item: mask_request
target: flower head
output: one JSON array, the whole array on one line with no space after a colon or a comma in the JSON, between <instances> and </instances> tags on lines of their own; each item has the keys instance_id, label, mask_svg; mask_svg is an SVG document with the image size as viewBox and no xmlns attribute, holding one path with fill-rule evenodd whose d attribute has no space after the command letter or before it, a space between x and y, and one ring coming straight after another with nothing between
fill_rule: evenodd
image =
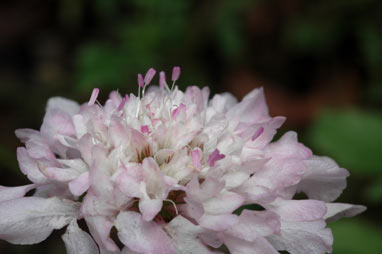
<instances>
[{"instance_id":1,"label":"flower head","mask_svg":"<svg viewBox=\"0 0 382 254\"><path fill-rule=\"evenodd\" d=\"M154 254L189 253L217 253L224 246L232 253L277 253L278 249L293 253L326 253L331 251L333 239L330 229L326 228L326 221L337 219L340 215L353 216L366 209L362 206L337 203L331 203L340 195L346 184L347 171L339 167L331 158L314 156L310 150L298 141L296 132L288 132L275 142L271 142L277 130L284 122L285 117L270 117L262 89L255 89L239 102L230 94L217 94L209 101L209 88L188 87L184 93L173 84L171 88L167 85L164 72L160 72L160 87L152 86L145 92L156 72L152 67L144 76L138 75L139 93L123 96L113 91L104 105L95 103L100 90L94 89L89 102L80 105L73 101L58 97L49 99L41 130L19 129L15 133L25 145L16 150L20 169L34 183L18 187L0 187L0 238L16 244L33 244L45 240L52 231L68 225L63 237L68 253L131 253ZM122 250L110 234L112 227L117 228L119 241L123 243ZM171 80L175 83L179 79L180 67L174 67ZM293 201L293 196L300 191L310 199ZM89 233L78 227L77 220L86 220ZM35 189L33 196L23 197L31 189Z\"/></svg>"}]
</instances>

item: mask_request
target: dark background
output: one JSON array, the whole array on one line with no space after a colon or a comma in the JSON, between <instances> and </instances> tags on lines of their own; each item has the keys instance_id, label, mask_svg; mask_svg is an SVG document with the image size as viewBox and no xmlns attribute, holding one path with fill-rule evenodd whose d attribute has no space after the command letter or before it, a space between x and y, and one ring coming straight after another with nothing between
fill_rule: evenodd
<instances>
[{"instance_id":1,"label":"dark background","mask_svg":"<svg viewBox=\"0 0 382 254\"><path fill-rule=\"evenodd\" d=\"M330 225L335 235L334 253L377 253L381 250L382 158L382 125L381 2L369 0L319 0L315 1L291 0L219 0L190 1L172 0L55 0L0 1L0 184L8 186L27 184L27 180L18 169L15 150L20 144L14 134L16 128L40 128L47 98L59 95L82 102L87 101L94 86L101 88L100 101L104 101L110 91L116 89L123 93L136 91L136 73L145 71L150 67L167 71L169 77L172 66L179 65L183 68L179 84L183 88L189 85L210 86L213 93L228 91L241 98L253 88L263 86L272 115L287 115L287 121L281 132L291 129L298 131L300 139L317 154L331 156L343 167L349 169L348 187L339 201L368 205L368 210L357 218L343 220ZM0 240L0 253L66 253L60 237L64 230L55 233L43 243L32 246L15 246Z\"/></svg>"}]
</instances>

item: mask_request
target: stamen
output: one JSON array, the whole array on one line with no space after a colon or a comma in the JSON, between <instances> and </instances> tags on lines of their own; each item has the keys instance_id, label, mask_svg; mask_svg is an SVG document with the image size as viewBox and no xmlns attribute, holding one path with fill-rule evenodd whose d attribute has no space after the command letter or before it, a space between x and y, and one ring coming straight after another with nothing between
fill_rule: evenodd
<instances>
[{"instance_id":1,"label":"stamen","mask_svg":"<svg viewBox=\"0 0 382 254\"><path fill-rule=\"evenodd\" d=\"M174 66L176 67L173 67L172 75L172 79L170 79L174 82L177 81L180 75L181 71L180 67L178 66Z\"/></svg>"},{"instance_id":2,"label":"stamen","mask_svg":"<svg viewBox=\"0 0 382 254\"><path fill-rule=\"evenodd\" d=\"M117 111L118 111L122 110L125 104L128 100L129 98L128 94L126 94L124 98L122 100L117 109Z\"/></svg>"},{"instance_id":3,"label":"stamen","mask_svg":"<svg viewBox=\"0 0 382 254\"><path fill-rule=\"evenodd\" d=\"M164 88L166 84L166 81L165 72L163 71L160 72L159 85L162 90Z\"/></svg>"},{"instance_id":4,"label":"stamen","mask_svg":"<svg viewBox=\"0 0 382 254\"><path fill-rule=\"evenodd\" d=\"M88 103L88 107L89 106L95 105L94 104L97 98L99 93L99 89L98 88L94 88L91 95L90 99Z\"/></svg>"},{"instance_id":5,"label":"stamen","mask_svg":"<svg viewBox=\"0 0 382 254\"><path fill-rule=\"evenodd\" d=\"M171 203L174 207L176 214L176 215L180 214L178 212L178 210L176 206L175 202L169 199L165 199L164 201L167 201Z\"/></svg>"},{"instance_id":6,"label":"stamen","mask_svg":"<svg viewBox=\"0 0 382 254\"><path fill-rule=\"evenodd\" d=\"M141 132L145 134L149 134L149 129L147 125L142 125L141 128Z\"/></svg>"},{"instance_id":7,"label":"stamen","mask_svg":"<svg viewBox=\"0 0 382 254\"><path fill-rule=\"evenodd\" d=\"M147 72L144 79L144 86L148 86L155 75L156 74L156 70L154 68L150 68Z\"/></svg>"},{"instance_id":8,"label":"stamen","mask_svg":"<svg viewBox=\"0 0 382 254\"><path fill-rule=\"evenodd\" d=\"M139 87L143 88L145 85L145 84L142 74L138 74L138 83Z\"/></svg>"}]
</instances>

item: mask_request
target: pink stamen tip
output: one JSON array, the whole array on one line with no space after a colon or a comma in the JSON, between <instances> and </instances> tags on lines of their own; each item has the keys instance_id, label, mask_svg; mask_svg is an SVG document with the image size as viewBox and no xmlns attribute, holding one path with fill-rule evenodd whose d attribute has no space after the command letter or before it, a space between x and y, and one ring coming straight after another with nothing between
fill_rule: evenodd
<instances>
[{"instance_id":1,"label":"pink stamen tip","mask_svg":"<svg viewBox=\"0 0 382 254\"><path fill-rule=\"evenodd\" d=\"M164 88L164 87L166 83L166 79L165 72L163 71L160 72L159 84L160 88Z\"/></svg>"},{"instance_id":2,"label":"pink stamen tip","mask_svg":"<svg viewBox=\"0 0 382 254\"><path fill-rule=\"evenodd\" d=\"M94 105L95 102L97 98L99 93L99 89L98 88L94 88L93 90L89 101L88 104L90 106Z\"/></svg>"},{"instance_id":3,"label":"pink stamen tip","mask_svg":"<svg viewBox=\"0 0 382 254\"><path fill-rule=\"evenodd\" d=\"M172 79L170 80L174 81L178 80L179 77L181 73L181 68L179 66L175 66L174 68L173 66L172 75Z\"/></svg>"},{"instance_id":4,"label":"pink stamen tip","mask_svg":"<svg viewBox=\"0 0 382 254\"><path fill-rule=\"evenodd\" d=\"M264 129L263 127L260 127L252 137L252 139L250 140L254 141L256 139L263 133Z\"/></svg>"},{"instance_id":5,"label":"pink stamen tip","mask_svg":"<svg viewBox=\"0 0 382 254\"><path fill-rule=\"evenodd\" d=\"M117 111L118 111L122 110L125 104L128 100L129 98L128 94L126 94L126 95L122 100L117 109Z\"/></svg>"},{"instance_id":6,"label":"pink stamen tip","mask_svg":"<svg viewBox=\"0 0 382 254\"><path fill-rule=\"evenodd\" d=\"M225 156L224 154L220 154L219 150L217 149L215 149L209 156L208 161L207 159L207 163L211 166L214 166L216 161L220 160L226 157Z\"/></svg>"},{"instance_id":7,"label":"pink stamen tip","mask_svg":"<svg viewBox=\"0 0 382 254\"><path fill-rule=\"evenodd\" d=\"M194 167L199 168L201 167L201 155L200 150L196 149L194 149L191 153L192 158L192 162L194 166Z\"/></svg>"},{"instance_id":8,"label":"pink stamen tip","mask_svg":"<svg viewBox=\"0 0 382 254\"><path fill-rule=\"evenodd\" d=\"M145 84L142 74L138 74L138 79L137 77L138 81L138 85L142 88L144 88Z\"/></svg>"},{"instance_id":9,"label":"pink stamen tip","mask_svg":"<svg viewBox=\"0 0 382 254\"><path fill-rule=\"evenodd\" d=\"M156 74L156 70L154 68L150 68L147 72L144 79L144 84L145 86L149 85L151 81L155 75Z\"/></svg>"},{"instance_id":10,"label":"pink stamen tip","mask_svg":"<svg viewBox=\"0 0 382 254\"><path fill-rule=\"evenodd\" d=\"M182 102L177 108L172 111L172 119L175 119L181 112L185 111L186 107Z\"/></svg>"},{"instance_id":11,"label":"pink stamen tip","mask_svg":"<svg viewBox=\"0 0 382 254\"><path fill-rule=\"evenodd\" d=\"M145 134L149 134L149 129L147 125L142 125L141 128L141 132Z\"/></svg>"}]
</instances>

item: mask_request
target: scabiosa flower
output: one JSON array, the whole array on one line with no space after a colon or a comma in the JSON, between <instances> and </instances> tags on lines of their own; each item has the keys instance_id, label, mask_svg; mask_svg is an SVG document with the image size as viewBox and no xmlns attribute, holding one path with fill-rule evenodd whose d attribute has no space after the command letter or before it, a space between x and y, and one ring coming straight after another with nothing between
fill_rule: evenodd
<instances>
[{"instance_id":1,"label":"scabiosa flower","mask_svg":"<svg viewBox=\"0 0 382 254\"><path fill-rule=\"evenodd\" d=\"M348 172L328 157L313 156L310 150L298 141L296 132L287 132L277 141L271 142L277 130L285 121L284 117L270 117L262 89L255 89L239 102L229 93L215 95L210 101L208 88L188 87L184 93L175 86L181 72L179 67L174 67L171 78L172 84L168 86L164 72L160 72L159 87L149 86L157 71L151 68L145 76L138 74L138 98L134 94L122 96L117 92L112 92L103 107L97 100L99 90L95 88L88 102L80 105L73 101L58 97L49 99L41 130L19 129L15 134L26 146L17 148L17 157L21 170L33 184L17 187L0 187L0 238L15 244L34 244L45 240L53 230L67 226L66 232L62 237L68 253L205 254L212 253L277 253L282 250L295 254L315 254L331 252L333 240L331 232L326 226L326 222L335 220L342 216L353 216L365 210L363 206L338 203L332 203L345 188ZM294 194L304 192L309 199L293 200ZM80 229L76 220L85 220L88 230ZM25 197L26 193L34 189L33 195ZM112 229L117 231L116 235L111 234Z\"/></svg>"}]
</instances>

